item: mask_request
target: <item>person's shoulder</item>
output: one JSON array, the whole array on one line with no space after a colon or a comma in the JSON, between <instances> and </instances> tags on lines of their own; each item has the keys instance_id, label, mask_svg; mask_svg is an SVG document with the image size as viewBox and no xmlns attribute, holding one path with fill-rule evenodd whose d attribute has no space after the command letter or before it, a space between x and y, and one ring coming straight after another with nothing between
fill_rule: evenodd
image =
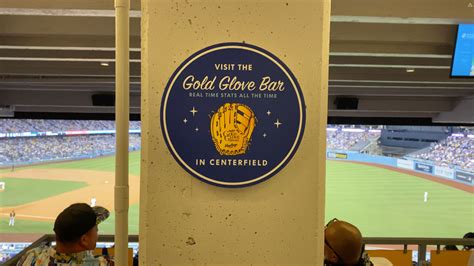
<instances>
[{"instance_id":1,"label":"person's shoulder","mask_svg":"<svg viewBox=\"0 0 474 266\"><path fill-rule=\"evenodd\" d=\"M94 255L92 250L86 250L76 253L68 254L67 259L68 257L67 262L69 263L73 263L73 265L81 265L90 263L93 265L105 266L112 265L111 261L109 261L107 256L99 255L100 256ZM58 254L61 255L64 257L64 254Z\"/></svg>"},{"instance_id":2,"label":"person's shoulder","mask_svg":"<svg viewBox=\"0 0 474 266\"><path fill-rule=\"evenodd\" d=\"M48 265L50 257L56 252L53 248L46 246L42 246L40 247L34 248L27 251L18 262L16 266L25 266L36 265L40 266L44 265Z\"/></svg>"},{"instance_id":3,"label":"person's shoulder","mask_svg":"<svg viewBox=\"0 0 474 266\"><path fill-rule=\"evenodd\" d=\"M393 266L392 262L390 262L387 258L381 257L372 257L371 260L374 266Z\"/></svg>"},{"instance_id":4,"label":"person's shoulder","mask_svg":"<svg viewBox=\"0 0 474 266\"><path fill-rule=\"evenodd\" d=\"M371 257L369 256L367 252L363 252L363 255L362 253L360 261L358 265L363 266L374 266L373 262L371 261Z\"/></svg>"},{"instance_id":5,"label":"person's shoulder","mask_svg":"<svg viewBox=\"0 0 474 266\"><path fill-rule=\"evenodd\" d=\"M102 266L114 266L114 262L103 256L98 256L100 257L97 257L99 261L99 265Z\"/></svg>"},{"instance_id":6,"label":"person's shoulder","mask_svg":"<svg viewBox=\"0 0 474 266\"><path fill-rule=\"evenodd\" d=\"M87 251L86 256L83 260L83 262L91 262L95 265L103 266L107 266L114 265L113 261L109 260L108 257L102 256L93 256L92 253L88 252Z\"/></svg>"}]
</instances>

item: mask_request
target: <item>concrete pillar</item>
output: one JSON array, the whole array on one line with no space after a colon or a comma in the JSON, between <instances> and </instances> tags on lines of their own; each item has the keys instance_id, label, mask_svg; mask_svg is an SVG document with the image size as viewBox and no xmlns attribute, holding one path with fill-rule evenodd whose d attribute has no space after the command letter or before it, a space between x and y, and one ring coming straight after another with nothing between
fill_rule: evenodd
<instances>
[{"instance_id":1,"label":"concrete pillar","mask_svg":"<svg viewBox=\"0 0 474 266\"><path fill-rule=\"evenodd\" d=\"M262 265L321 264L323 260L323 234L325 190L325 146L329 40L330 0L310 1L289 0L285 1L167 1L143 0L142 5L142 150L140 216L140 265L217 264L240 265L251 264ZM242 82L240 91L229 91L229 82L235 76ZM226 133L220 116L232 118L230 124L238 129ZM186 86L193 81L202 81L193 89ZM235 65L219 69L218 63ZM238 62L248 66L239 69Z\"/></svg>"}]
</instances>

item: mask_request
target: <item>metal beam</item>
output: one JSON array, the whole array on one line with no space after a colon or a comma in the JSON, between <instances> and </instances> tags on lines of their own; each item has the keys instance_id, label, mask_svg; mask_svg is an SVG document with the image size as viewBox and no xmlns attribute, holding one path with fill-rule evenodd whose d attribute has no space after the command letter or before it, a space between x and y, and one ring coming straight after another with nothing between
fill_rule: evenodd
<instances>
[{"instance_id":1,"label":"metal beam","mask_svg":"<svg viewBox=\"0 0 474 266\"><path fill-rule=\"evenodd\" d=\"M341 110L329 109L327 114L331 117L352 117L350 118L359 117L371 117L369 118L378 117L388 117L409 118L431 118L437 115L440 112L400 112L394 111L390 112L382 111L369 111L347 110Z\"/></svg>"},{"instance_id":2,"label":"metal beam","mask_svg":"<svg viewBox=\"0 0 474 266\"><path fill-rule=\"evenodd\" d=\"M412 17L388 17L366 16L341 16L333 15L331 18L331 22L340 23L361 23L396 24L414 24L437 25L455 25L461 23L474 23L474 19L466 20L455 18L434 18ZM115 15L114 10L82 9L42 9L20 8L0 8L0 15L31 16L52 16L75 17L108 17L113 18ZM130 10L130 18L141 18L141 11L135 10Z\"/></svg>"},{"instance_id":3,"label":"metal beam","mask_svg":"<svg viewBox=\"0 0 474 266\"><path fill-rule=\"evenodd\" d=\"M357 68L390 68L417 69L450 69L450 66L444 66L424 65L396 65L376 64L329 64L329 67L336 67Z\"/></svg>"},{"instance_id":4,"label":"metal beam","mask_svg":"<svg viewBox=\"0 0 474 266\"><path fill-rule=\"evenodd\" d=\"M419 54L397 53L375 53L353 52L331 52L329 56L342 57L391 57L414 58L426 58L447 59L451 59L452 55L444 54L446 55L432 54ZM73 51L115 51L115 47L76 47L54 46L40 46L4 45L0 45L0 49L13 50L50 50ZM142 50L139 48L130 48L130 51L135 52L139 52Z\"/></svg>"},{"instance_id":5,"label":"metal beam","mask_svg":"<svg viewBox=\"0 0 474 266\"><path fill-rule=\"evenodd\" d=\"M30 16L50 16L73 17L106 17L115 18L115 10L107 10L85 9L40 9L18 8L0 8L0 15ZM141 18L141 11L130 11L130 18Z\"/></svg>"},{"instance_id":6,"label":"metal beam","mask_svg":"<svg viewBox=\"0 0 474 266\"><path fill-rule=\"evenodd\" d=\"M33 57L0 57L0 61L40 61L63 62L115 62L115 59L109 58L55 58ZM445 66L423 65L397 65L375 64L329 64L329 67L338 67L361 68L397 68L410 69L408 68L417 69L450 69L450 66ZM130 63L139 63L142 61L139 59L130 59Z\"/></svg>"},{"instance_id":7,"label":"metal beam","mask_svg":"<svg viewBox=\"0 0 474 266\"><path fill-rule=\"evenodd\" d=\"M0 49L13 50L51 50L72 51L115 51L115 47L76 47L54 46L27 46L17 45L19 46L13 45L0 45ZM139 52L142 50L139 48L130 48L130 51L135 52Z\"/></svg>"},{"instance_id":8,"label":"metal beam","mask_svg":"<svg viewBox=\"0 0 474 266\"><path fill-rule=\"evenodd\" d=\"M452 89L444 90L411 90L389 89L358 89L356 90L348 88L333 88L329 87L329 95L332 96L348 96L348 95L356 97L378 97L382 96L387 97L407 97L411 98L416 97L431 97L456 98L469 96L473 94L471 91L461 90L450 90Z\"/></svg>"},{"instance_id":9,"label":"metal beam","mask_svg":"<svg viewBox=\"0 0 474 266\"><path fill-rule=\"evenodd\" d=\"M329 80L330 84L332 82L340 82L347 83L351 82L358 83L390 83L397 84L395 83L406 84L456 84L463 84L474 85L474 81L472 82L465 82L461 81L457 82L441 81L410 81L390 80L358 80L350 79L352 80L338 79L332 79L334 80Z\"/></svg>"},{"instance_id":10,"label":"metal beam","mask_svg":"<svg viewBox=\"0 0 474 266\"><path fill-rule=\"evenodd\" d=\"M435 25L456 25L462 23L474 23L474 19L470 19L466 20L455 18L434 18L412 17L388 17L366 16L331 16L331 22L350 23L362 23L385 24L412 24Z\"/></svg>"},{"instance_id":11,"label":"metal beam","mask_svg":"<svg viewBox=\"0 0 474 266\"><path fill-rule=\"evenodd\" d=\"M104 75L98 74L66 74L46 73L16 73L6 72L4 73L0 73L0 75L13 76L19 76L23 77L26 76L37 77L41 76L54 77L72 77L76 78L80 77L87 78L114 78L115 76L116 75L102 74ZM130 75L130 78L141 78L141 75Z\"/></svg>"},{"instance_id":12,"label":"metal beam","mask_svg":"<svg viewBox=\"0 0 474 266\"><path fill-rule=\"evenodd\" d=\"M70 112L77 113L115 113L114 107L87 106L60 105L27 105L21 104L19 105L15 105L15 112L42 112L65 113L72 113ZM130 106L130 113L136 114L140 113L140 107Z\"/></svg>"},{"instance_id":13,"label":"metal beam","mask_svg":"<svg viewBox=\"0 0 474 266\"><path fill-rule=\"evenodd\" d=\"M440 89L443 90L474 90L474 87L450 87L442 86L444 87L434 86L401 86L379 85L329 85L330 88L349 88L360 89L369 88L376 89L423 89L436 90Z\"/></svg>"},{"instance_id":14,"label":"metal beam","mask_svg":"<svg viewBox=\"0 0 474 266\"><path fill-rule=\"evenodd\" d=\"M331 51L330 56L354 57L391 57L412 58L426 58L447 59L451 59L452 55L429 54L418 54L396 53L374 53L352 52L332 52Z\"/></svg>"},{"instance_id":15,"label":"metal beam","mask_svg":"<svg viewBox=\"0 0 474 266\"><path fill-rule=\"evenodd\" d=\"M60 62L115 62L115 58L56 58L34 57L0 57L0 61L39 61ZM128 60L132 63L139 63L142 61L139 59L130 59Z\"/></svg>"}]
</instances>

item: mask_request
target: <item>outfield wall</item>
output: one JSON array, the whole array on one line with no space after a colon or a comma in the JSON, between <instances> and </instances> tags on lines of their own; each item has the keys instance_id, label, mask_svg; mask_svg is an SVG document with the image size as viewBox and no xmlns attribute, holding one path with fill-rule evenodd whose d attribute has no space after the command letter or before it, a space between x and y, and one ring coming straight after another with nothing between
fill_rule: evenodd
<instances>
[{"instance_id":1,"label":"outfield wall","mask_svg":"<svg viewBox=\"0 0 474 266\"><path fill-rule=\"evenodd\" d=\"M433 162L427 161L416 160L408 158L397 158L373 155L366 154L352 151L334 150L330 151L327 151L327 159L342 160L378 164L426 174L446 179L453 180L460 183L473 186L474 173L457 167L453 168L442 166L436 166Z\"/></svg>"},{"instance_id":2,"label":"outfield wall","mask_svg":"<svg viewBox=\"0 0 474 266\"><path fill-rule=\"evenodd\" d=\"M52 163L56 163L68 161L87 159L92 159L101 157L106 156L110 156L115 155L115 152L102 152L98 151L93 153L82 155L66 157L51 159L34 160L17 162L12 162L14 163L8 162L0 162L0 169L5 168L7 168L19 166L26 166L39 164ZM137 151L138 149L129 148L129 152Z\"/></svg>"}]
</instances>

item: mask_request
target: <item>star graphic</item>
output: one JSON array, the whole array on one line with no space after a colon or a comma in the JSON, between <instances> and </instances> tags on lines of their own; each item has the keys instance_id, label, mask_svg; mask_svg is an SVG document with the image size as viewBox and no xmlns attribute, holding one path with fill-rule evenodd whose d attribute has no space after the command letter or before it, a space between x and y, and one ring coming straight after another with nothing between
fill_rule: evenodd
<instances>
[{"instance_id":1,"label":"star graphic","mask_svg":"<svg viewBox=\"0 0 474 266\"><path fill-rule=\"evenodd\" d=\"M185 118L183 121L185 124L189 121Z\"/></svg>"},{"instance_id":2,"label":"star graphic","mask_svg":"<svg viewBox=\"0 0 474 266\"><path fill-rule=\"evenodd\" d=\"M279 120L278 118L277 121L273 124L275 124L278 129L281 124L282 126L282 124Z\"/></svg>"},{"instance_id":3,"label":"star graphic","mask_svg":"<svg viewBox=\"0 0 474 266\"><path fill-rule=\"evenodd\" d=\"M266 138L267 134L265 133L264 132L263 137Z\"/></svg>"},{"instance_id":4,"label":"star graphic","mask_svg":"<svg viewBox=\"0 0 474 266\"><path fill-rule=\"evenodd\" d=\"M195 131L198 132L199 130L199 128L195 128Z\"/></svg>"},{"instance_id":5,"label":"star graphic","mask_svg":"<svg viewBox=\"0 0 474 266\"><path fill-rule=\"evenodd\" d=\"M268 117L269 116L271 115L271 111L269 109L267 112Z\"/></svg>"},{"instance_id":6,"label":"star graphic","mask_svg":"<svg viewBox=\"0 0 474 266\"><path fill-rule=\"evenodd\" d=\"M199 110L195 109L194 105L191 111L190 109L190 111L192 114L194 118L195 114L195 113L199 112L197 111Z\"/></svg>"}]
</instances>

